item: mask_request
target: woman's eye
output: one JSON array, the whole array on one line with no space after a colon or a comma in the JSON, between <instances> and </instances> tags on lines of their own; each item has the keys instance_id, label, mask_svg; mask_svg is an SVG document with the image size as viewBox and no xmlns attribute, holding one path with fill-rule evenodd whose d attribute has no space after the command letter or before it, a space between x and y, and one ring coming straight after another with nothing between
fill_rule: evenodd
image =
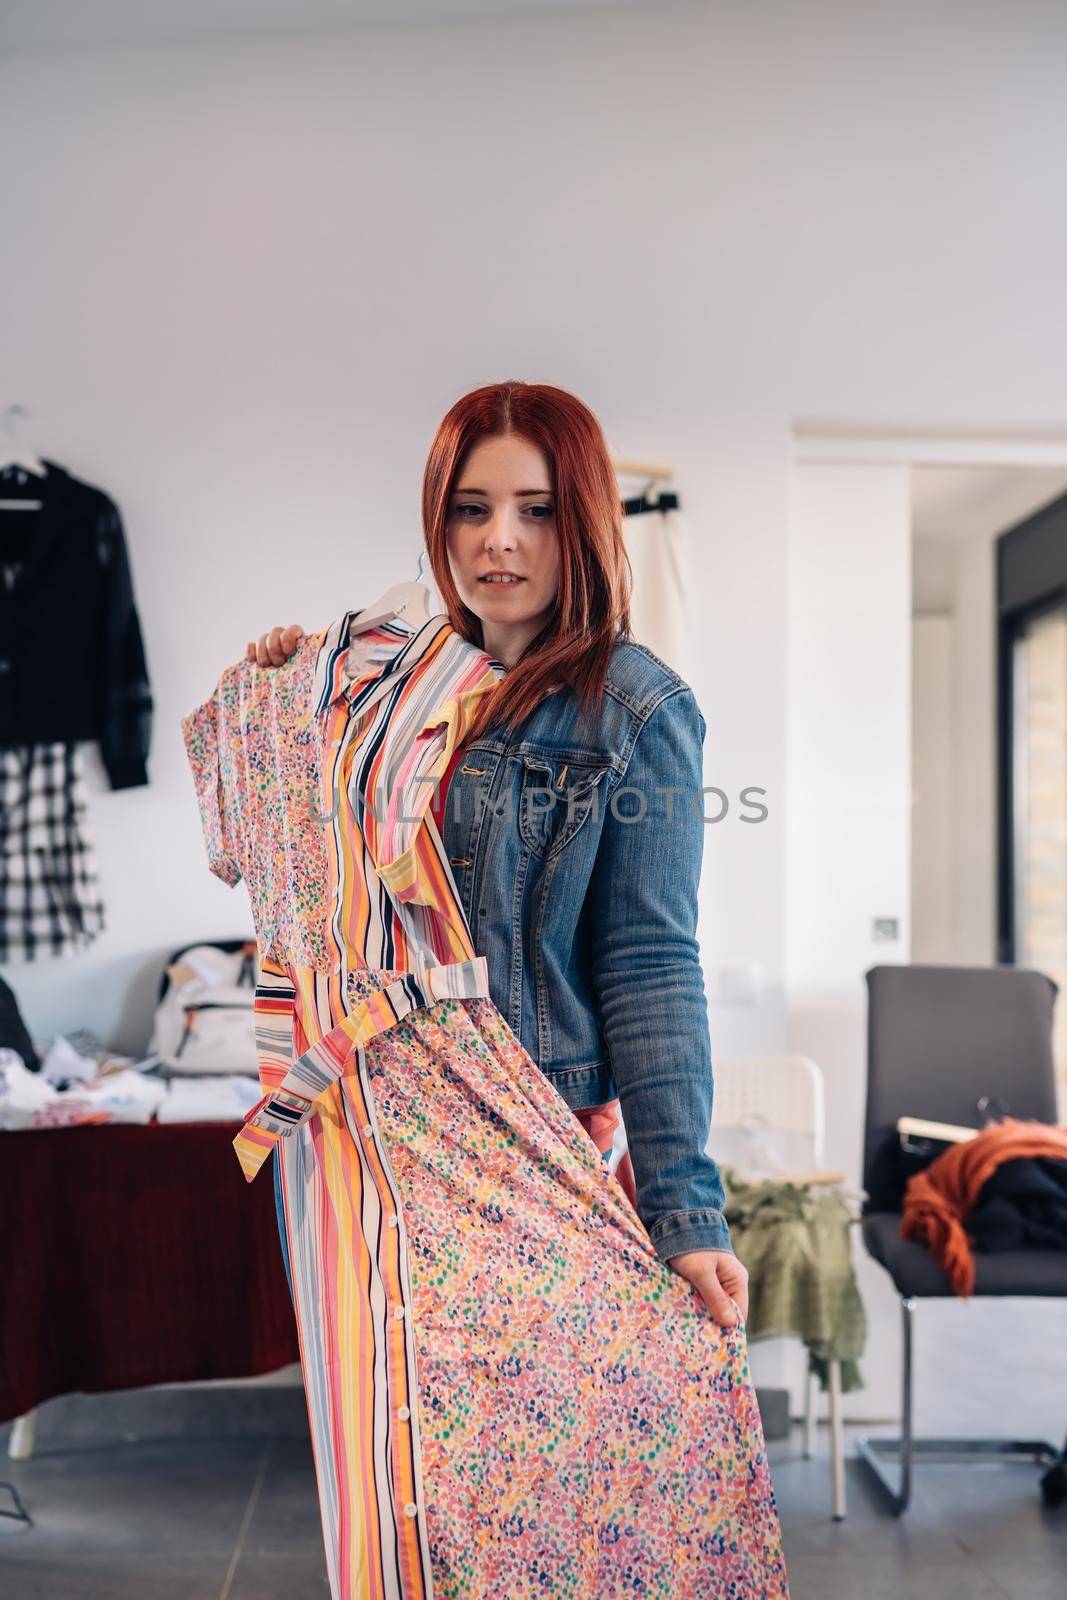
<instances>
[{"instance_id":1,"label":"woman's eye","mask_svg":"<svg viewBox=\"0 0 1067 1600\"><path fill-rule=\"evenodd\" d=\"M458 515L466 517L467 513L473 514L466 520L473 520L474 516L484 515L486 510L484 506L470 502L463 502L456 505L455 510ZM529 513L533 514L534 520L543 520L554 515L554 506L550 504L533 504L523 508Z\"/></svg>"}]
</instances>

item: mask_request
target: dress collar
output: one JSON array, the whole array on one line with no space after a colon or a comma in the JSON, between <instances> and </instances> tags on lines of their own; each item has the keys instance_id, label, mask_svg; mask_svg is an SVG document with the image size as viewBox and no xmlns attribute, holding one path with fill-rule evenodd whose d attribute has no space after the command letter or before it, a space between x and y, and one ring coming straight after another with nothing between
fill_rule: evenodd
<instances>
[{"instance_id":1,"label":"dress collar","mask_svg":"<svg viewBox=\"0 0 1067 1600\"><path fill-rule=\"evenodd\" d=\"M428 814L430 800L457 747L465 742L484 695L493 689L507 668L458 633L444 614L431 618L414 632L390 622L349 639L350 620L359 613L351 610L325 631L318 650L316 706L321 714L342 706L347 698L349 714L365 711L414 674L405 690L406 710L385 732L374 753L372 795L363 797L360 814L363 836L380 878L397 901L433 906L446 916L455 914L457 891L434 824Z\"/></svg>"},{"instance_id":2,"label":"dress collar","mask_svg":"<svg viewBox=\"0 0 1067 1600\"><path fill-rule=\"evenodd\" d=\"M493 672L492 681L473 692L479 695L506 671L505 665L459 634L444 613L431 617L415 631L396 621L387 621L350 639L351 622L360 615L361 608L347 611L325 630L318 650L313 698L317 714L321 714L344 696L352 713L373 704L433 654L450 663L446 678L469 657L471 666L478 660Z\"/></svg>"}]
</instances>

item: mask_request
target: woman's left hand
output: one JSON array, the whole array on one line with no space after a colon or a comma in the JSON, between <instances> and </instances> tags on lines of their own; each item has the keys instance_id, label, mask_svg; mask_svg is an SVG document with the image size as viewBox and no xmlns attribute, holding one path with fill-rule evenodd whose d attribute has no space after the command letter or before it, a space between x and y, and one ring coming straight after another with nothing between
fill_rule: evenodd
<instances>
[{"instance_id":1,"label":"woman's left hand","mask_svg":"<svg viewBox=\"0 0 1067 1600\"><path fill-rule=\"evenodd\" d=\"M738 1321L737 1308L745 1320L748 1314L748 1275L746 1269L734 1253L727 1251L696 1250L669 1257L669 1265L699 1291L708 1309L718 1322L725 1327L735 1327Z\"/></svg>"}]
</instances>

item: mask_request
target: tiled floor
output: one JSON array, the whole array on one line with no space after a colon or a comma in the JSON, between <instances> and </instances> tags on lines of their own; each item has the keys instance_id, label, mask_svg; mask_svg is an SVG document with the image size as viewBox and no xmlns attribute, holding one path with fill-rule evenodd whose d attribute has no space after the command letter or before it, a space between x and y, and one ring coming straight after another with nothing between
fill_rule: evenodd
<instances>
[{"instance_id":1,"label":"tiled floor","mask_svg":"<svg viewBox=\"0 0 1067 1600\"><path fill-rule=\"evenodd\" d=\"M271 1434L242 1433L230 1414L223 1432L205 1433L201 1417L182 1431L132 1430L116 1399L117 1430L110 1437L69 1411L66 1434L49 1425L45 1408L37 1453L29 1463L6 1460L7 1429L0 1429L0 1478L16 1481L35 1525L25 1530L0 1517L0 1596L7 1600L307 1600L328 1596L309 1441L291 1418ZM1043 1511L1038 1492L1039 1469L1026 1466L922 1467L914 1507L902 1521L882 1512L852 1463L848 1473L849 1517L842 1525L830 1520L827 1462L800 1460L798 1442L773 1445L775 1481L783 1520L793 1600L1063 1600L1067 1592L1067 1509ZM105 1416L106 1396L91 1408L96 1417ZM0 1490L0 1509L11 1502Z\"/></svg>"}]
</instances>

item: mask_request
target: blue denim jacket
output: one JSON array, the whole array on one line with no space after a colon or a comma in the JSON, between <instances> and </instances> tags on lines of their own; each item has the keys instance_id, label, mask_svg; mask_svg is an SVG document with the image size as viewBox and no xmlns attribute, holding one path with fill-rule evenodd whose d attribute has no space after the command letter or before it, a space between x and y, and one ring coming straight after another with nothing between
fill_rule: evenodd
<instances>
[{"instance_id":1,"label":"blue denim jacket","mask_svg":"<svg viewBox=\"0 0 1067 1600\"><path fill-rule=\"evenodd\" d=\"M487 956L491 997L533 1059L575 1110L619 1097L637 1186L638 1211L661 1258L698 1248L731 1249L719 1169L705 1151L711 1121L713 1084L707 1007L696 936L698 887L704 843L702 753L706 724L691 687L646 646L620 639L614 647L600 713L583 720L572 689L548 696L510 737L496 728L469 745L451 777L442 837L478 952Z\"/></svg>"}]
</instances>

